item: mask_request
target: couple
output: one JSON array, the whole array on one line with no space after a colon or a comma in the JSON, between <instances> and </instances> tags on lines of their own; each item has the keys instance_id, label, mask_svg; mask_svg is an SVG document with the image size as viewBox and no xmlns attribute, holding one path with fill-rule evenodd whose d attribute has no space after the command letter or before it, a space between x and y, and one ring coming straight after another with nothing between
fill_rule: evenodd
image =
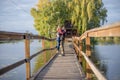
<instances>
[{"instance_id":1,"label":"couple","mask_svg":"<svg viewBox=\"0 0 120 80\"><path fill-rule=\"evenodd\" d=\"M65 56L63 55L65 55L64 51L64 47L65 35L66 30L65 29L63 25L62 29L60 26L58 26L57 31L57 48L58 52L59 52L61 48L61 55Z\"/></svg>"}]
</instances>

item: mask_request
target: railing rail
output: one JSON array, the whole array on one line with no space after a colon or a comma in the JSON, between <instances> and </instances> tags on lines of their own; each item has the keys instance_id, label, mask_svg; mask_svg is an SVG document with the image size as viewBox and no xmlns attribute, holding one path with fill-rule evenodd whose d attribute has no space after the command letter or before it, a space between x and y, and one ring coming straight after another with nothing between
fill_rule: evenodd
<instances>
[{"instance_id":1,"label":"railing rail","mask_svg":"<svg viewBox=\"0 0 120 80\"><path fill-rule=\"evenodd\" d=\"M111 24L112 25L102 26L102 27L89 30L82 34L79 38L82 40L86 38L87 37L114 37L112 36L116 37L120 37L120 21L119 23Z\"/></svg>"},{"instance_id":2,"label":"railing rail","mask_svg":"<svg viewBox=\"0 0 120 80\"><path fill-rule=\"evenodd\" d=\"M95 74L98 79L99 80L107 80L106 78L98 69L93 63L90 59L91 54L90 45L90 38L93 37L120 37L120 22L115 24L114 24L98 28L97 28L90 30L89 30L84 33L79 37L73 37L73 42L75 49L77 55L80 63L82 63L82 57L84 57L84 59L85 59L87 63L86 64L86 76L88 80L91 79L91 70L92 70L94 74ZM85 39L86 43L86 52L85 54L82 50L82 40Z\"/></svg>"},{"instance_id":3,"label":"railing rail","mask_svg":"<svg viewBox=\"0 0 120 80\"><path fill-rule=\"evenodd\" d=\"M12 64L1 69L0 70L0 75L1 75L17 67L18 67L26 62L30 61L32 59L43 52L46 51L55 49L55 47L52 48L44 49L30 56L31 57L27 59L23 59L16 62Z\"/></svg>"},{"instance_id":4,"label":"railing rail","mask_svg":"<svg viewBox=\"0 0 120 80\"><path fill-rule=\"evenodd\" d=\"M0 69L0 75L2 75L7 72L14 69L14 68L18 67L23 64L26 63L26 80L30 80L31 76L30 64L30 60L37 56L38 55L45 51L57 49L55 47L47 48L49 49L44 49L30 56L30 39L42 39L43 40L54 41L55 39L56 38L52 39L48 38L43 36L35 35L27 33L22 33L10 32L0 31L0 40L20 40L24 39L25 41L25 57L26 55L25 59L23 59L12 64Z\"/></svg>"},{"instance_id":5,"label":"railing rail","mask_svg":"<svg viewBox=\"0 0 120 80\"><path fill-rule=\"evenodd\" d=\"M35 35L31 33L23 33L12 32L0 31L0 40L20 40L25 39L26 34L29 36L29 39L42 39L50 41L54 41L55 39L56 38L51 39L43 36Z\"/></svg>"},{"instance_id":6,"label":"railing rail","mask_svg":"<svg viewBox=\"0 0 120 80\"><path fill-rule=\"evenodd\" d=\"M75 45L74 43L75 49L76 47L79 52L80 53L81 53L91 68L92 70L95 74L99 80L106 80L105 76L103 75L102 74L100 71L94 64L83 51L82 52L76 44Z\"/></svg>"}]
</instances>

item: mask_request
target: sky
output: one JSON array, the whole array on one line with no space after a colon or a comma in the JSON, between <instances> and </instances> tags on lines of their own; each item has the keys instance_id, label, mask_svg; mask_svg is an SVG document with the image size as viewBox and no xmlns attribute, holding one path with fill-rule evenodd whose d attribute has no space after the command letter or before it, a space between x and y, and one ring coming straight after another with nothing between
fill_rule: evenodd
<instances>
[{"instance_id":1,"label":"sky","mask_svg":"<svg viewBox=\"0 0 120 80\"><path fill-rule=\"evenodd\" d=\"M37 34L37 32L33 26L34 22L34 20L32 16L30 14L30 10L32 7L36 7L36 5L38 1L39 0L0 0L0 32L1 30L4 31L19 32L24 32L28 31L31 32L35 34Z\"/></svg>"},{"instance_id":2,"label":"sky","mask_svg":"<svg viewBox=\"0 0 120 80\"><path fill-rule=\"evenodd\" d=\"M37 34L37 32L33 26L34 22L34 20L32 16L30 14L30 10L32 7L36 7L36 5L38 1L39 0L0 0L0 31L4 31L19 32L24 32L28 31L34 33L32 34ZM108 22L106 23L105 24L105 25L108 24L114 23L119 21L120 23L120 0L103 0L103 2L108 11L107 13L108 17L107 18Z\"/></svg>"},{"instance_id":3,"label":"sky","mask_svg":"<svg viewBox=\"0 0 120 80\"><path fill-rule=\"evenodd\" d=\"M108 12L107 13L107 18L108 22L106 23L105 22L105 26L107 24L117 23L115 22L120 22L120 0L102 0L104 4L104 5L106 8Z\"/></svg>"}]
</instances>

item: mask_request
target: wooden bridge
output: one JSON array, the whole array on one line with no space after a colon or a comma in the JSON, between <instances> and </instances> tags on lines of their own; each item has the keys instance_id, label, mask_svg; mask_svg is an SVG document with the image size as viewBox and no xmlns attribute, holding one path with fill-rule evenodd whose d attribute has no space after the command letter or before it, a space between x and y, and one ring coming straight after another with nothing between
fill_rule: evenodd
<instances>
[{"instance_id":1,"label":"wooden bridge","mask_svg":"<svg viewBox=\"0 0 120 80\"><path fill-rule=\"evenodd\" d=\"M30 56L30 39L39 39L51 41L50 43L53 41L55 41L55 39L51 39L41 36L25 33L20 33L8 32L0 31L0 40L19 40L24 39L25 41L25 59L19 61L15 63L5 67L1 69L0 70L0 75L2 75L11 70L14 69L19 66L25 63L26 65L26 80L92 80L92 74L94 74L98 80L107 80L107 79L101 72L94 64L91 60L90 58L91 54L90 45L90 38L93 37L120 37L120 23L116 23L116 24L105 26L107 27L102 27L94 29L87 31L79 37L74 36L71 38L66 39L64 47L65 47L65 56L59 56L58 57L59 53L53 52L57 54L52 55L49 61L47 62L46 63L43 67L38 70L38 72L33 75L31 75L31 70L30 63L31 59L32 59L45 51L49 51L57 49L56 48L52 46L51 48L45 49L42 50ZM85 39L86 47L86 53L83 52L82 42L83 39ZM84 58L86 62L86 66L85 71L87 72L83 72L83 68L81 66L83 62L83 58ZM44 58L46 58L45 56Z\"/></svg>"}]
</instances>

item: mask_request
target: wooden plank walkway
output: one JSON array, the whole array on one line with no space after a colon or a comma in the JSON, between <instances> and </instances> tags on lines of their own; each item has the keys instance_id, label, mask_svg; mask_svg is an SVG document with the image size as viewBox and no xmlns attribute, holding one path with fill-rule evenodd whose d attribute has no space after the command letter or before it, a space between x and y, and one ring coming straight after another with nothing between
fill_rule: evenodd
<instances>
[{"instance_id":1,"label":"wooden plank walkway","mask_svg":"<svg viewBox=\"0 0 120 80\"><path fill-rule=\"evenodd\" d=\"M59 56L57 55L49 64L49 65L44 68L38 75L35 80L84 80L83 77L84 77L82 72L81 70L81 66L80 66L76 57L76 54L75 53L71 42L65 42L65 56Z\"/></svg>"}]
</instances>

